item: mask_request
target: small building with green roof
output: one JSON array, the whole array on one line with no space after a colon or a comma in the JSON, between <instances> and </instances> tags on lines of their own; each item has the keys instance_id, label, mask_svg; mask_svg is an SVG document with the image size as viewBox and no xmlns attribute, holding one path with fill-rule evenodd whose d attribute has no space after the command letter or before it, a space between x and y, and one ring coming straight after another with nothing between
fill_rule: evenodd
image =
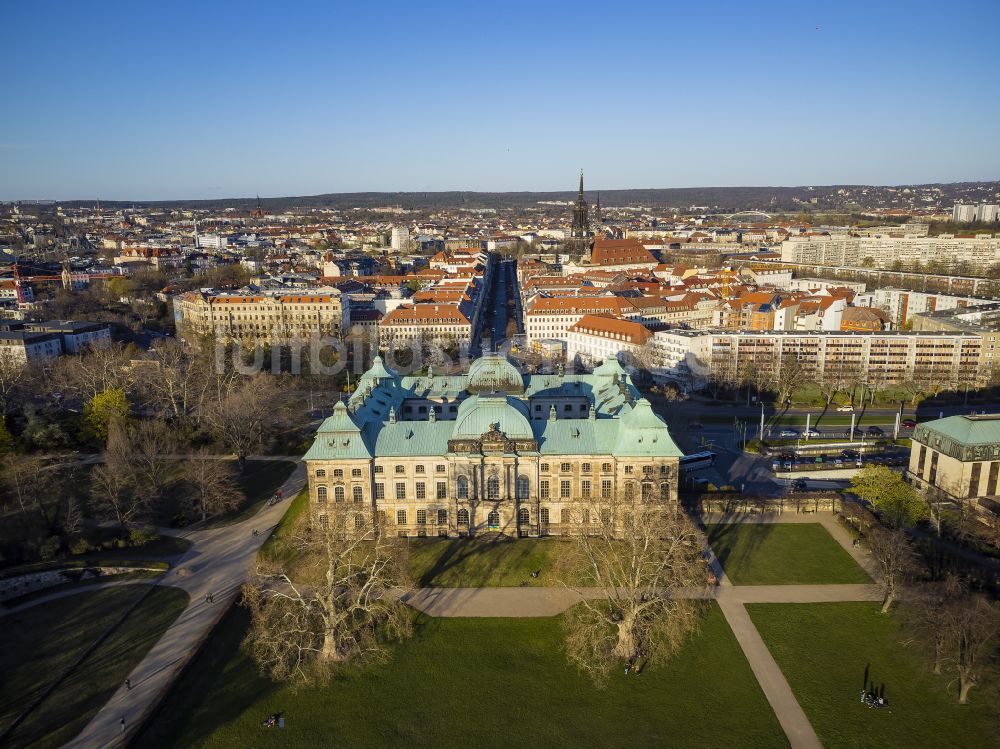
<instances>
[{"instance_id":1,"label":"small building with green roof","mask_svg":"<svg viewBox=\"0 0 1000 749\"><path fill-rule=\"evenodd\" d=\"M982 509L994 508L1000 482L1000 414L982 414L978 415L956 415L919 424L914 429L908 475L915 486L931 495L958 502L970 502Z\"/></svg>"},{"instance_id":2,"label":"small building with green roof","mask_svg":"<svg viewBox=\"0 0 1000 749\"><path fill-rule=\"evenodd\" d=\"M465 375L435 375L432 370L400 377L377 356L347 403L340 402L318 430L313 444L305 456L313 515L324 524L336 510L354 513L359 528L378 517L398 535L463 537L492 532L520 538L579 532L583 514L577 511L584 503L605 499L676 502L680 453L664 421L641 395L617 360L609 359L589 374L523 374L501 354L487 354L477 359Z\"/></svg>"}]
</instances>

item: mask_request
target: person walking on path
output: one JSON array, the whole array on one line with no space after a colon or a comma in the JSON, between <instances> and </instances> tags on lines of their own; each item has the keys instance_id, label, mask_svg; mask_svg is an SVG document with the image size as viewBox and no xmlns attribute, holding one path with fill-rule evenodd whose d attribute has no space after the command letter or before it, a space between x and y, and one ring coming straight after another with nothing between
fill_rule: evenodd
<instances>
[{"instance_id":1,"label":"person walking on path","mask_svg":"<svg viewBox=\"0 0 1000 749\"><path fill-rule=\"evenodd\" d=\"M131 683L129 678L125 678L125 686L127 691L131 691Z\"/></svg>"},{"instance_id":2,"label":"person walking on path","mask_svg":"<svg viewBox=\"0 0 1000 749\"><path fill-rule=\"evenodd\" d=\"M124 734L126 730L126 724L124 715L123 715L120 721L121 729L121 733Z\"/></svg>"}]
</instances>

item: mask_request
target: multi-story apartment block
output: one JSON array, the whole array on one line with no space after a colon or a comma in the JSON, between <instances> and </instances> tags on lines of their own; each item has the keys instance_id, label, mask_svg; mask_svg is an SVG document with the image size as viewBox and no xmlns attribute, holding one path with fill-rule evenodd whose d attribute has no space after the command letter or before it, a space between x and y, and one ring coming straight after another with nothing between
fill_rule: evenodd
<instances>
[{"instance_id":1,"label":"multi-story apartment block","mask_svg":"<svg viewBox=\"0 0 1000 749\"><path fill-rule=\"evenodd\" d=\"M781 243L781 261L786 262L838 267L842 266L888 268L895 264L936 263L951 267L967 264L981 272L1000 262L1000 239L989 234L980 234L973 237L954 237L947 235L935 237L848 237L810 236L790 238Z\"/></svg>"},{"instance_id":2,"label":"multi-story apartment block","mask_svg":"<svg viewBox=\"0 0 1000 749\"><path fill-rule=\"evenodd\" d=\"M174 312L178 330L193 334L212 334L235 340L262 342L276 342L308 338L315 335L340 337L344 330L344 310L340 292L336 290L312 293L291 294L282 292L245 294L222 293L204 290L184 294L174 298Z\"/></svg>"},{"instance_id":3,"label":"multi-story apartment block","mask_svg":"<svg viewBox=\"0 0 1000 749\"><path fill-rule=\"evenodd\" d=\"M424 303L420 304L405 304L395 308L382 319L379 328L379 347L384 350L392 350L416 343L431 343L463 345L470 345L473 334L473 324L462 310L459 304L439 303Z\"/></svg>"},{"instance_id":4,"label":"multi-story apartment block","mask_svg":"<svg viewBox=\"0 0 1000 749\"><path fill-rule=\"evenodd\" d=\"M0 330L0 357L16 364L26 365L41 361L58 357L62 352L61 336L54 333L35 332L24 330Z\"/></svg>"}]
</instances>

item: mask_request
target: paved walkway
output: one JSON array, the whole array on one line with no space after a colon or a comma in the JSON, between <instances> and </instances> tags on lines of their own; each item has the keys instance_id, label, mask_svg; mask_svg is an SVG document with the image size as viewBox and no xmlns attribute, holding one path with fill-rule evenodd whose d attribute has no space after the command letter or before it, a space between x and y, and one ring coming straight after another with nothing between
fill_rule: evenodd
<instances>
[{"instance_id":1,"label":"paved walkway","mask_svg":"<svg viewBox=\"0 0 1000 749\"><path fill-rule=\"evenodd\" d=\"M282 488L285 500L273 506L265 506L252 518L231 525L184 533L193 545L158 584L178 587L188 592L191 598L188 606L129 675L131 690L121 687L87 725L79 735L64 746L76 749L94 749L98 747L122 746L131 740L147 714L151 711L236 597L251 568L258 550L287 509L290 501L306 484L305 464L299 463ZM126 733L122 734L120 720L126 719ZM206 602L206 594L213 594L214 603ZM260 532L258 536L251 534L255 528Z\"/></svg>"}]
</instances>

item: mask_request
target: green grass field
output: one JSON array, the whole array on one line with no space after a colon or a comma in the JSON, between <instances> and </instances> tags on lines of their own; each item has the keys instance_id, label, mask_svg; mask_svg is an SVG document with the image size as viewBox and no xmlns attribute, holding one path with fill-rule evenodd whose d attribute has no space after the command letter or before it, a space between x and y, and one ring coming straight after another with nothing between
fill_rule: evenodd
<instances>
[{"instance_id":1,"label":"green grass field","mask_svg":"<svg viewBox=\"0 0 1000 749\"><path fill-rule=\"evenodd\" d=\"M870 583L870 578L819 523L756 523L752 524L721 524L708 526L708 539L730 580L737 585Z\"/></svg>"},{"instance_id":2,"label":"green grass field","mask_svg":"<svg viewBox=\"0 0 1000 749\"><path fill-rule=\"evenodd\" d=\"M4 645L0 652L0 725L6 727L54 681L148 589L144 584L84 592L34 607L0 619L5 632ZM129 672L187 605L188 595L177 588L156 588L122 624L11 734L4 746L17 747L58 747L75 736L121 684Z\"/></svg>"},{"instance_id":3,"label":"green grass field","mask_svg":"<svg viewBox=\"0 0 1000 749\"><path fill-rule=\"evenodd\" d=\"M415 584L419 586L464 587L491 587L518 586L524 583L531 586L552 586L558 584L553 573L557 557L568 542L556 539L524 539L494 542L477 540L415 539L410 542L410 571ZM531 578L531 572L540 572L538 578Z\"/></svg>"},{"instance_id":4,"label":"green grass field","mask_svg":"<svg viewBox=\"0 0 1000 749\"><path fill-rule=\"evenodd\" d=\"M995 678L991 686L972 689L969 706L957 705L957 684L950 683L952 676L934 676L930 670L927 647L902 630L896 615L879 615L877 603L791 604L753 604L746 606L753 621L787 679L826 749L848 747L884 749L922 747L972 749L1000 746L1000 689ZM869 680L884 686L889 709L872 710L861 704L860 695L867 667Z\"/></svg>"},{"instance_id":5,"label":"green grass field","mask_svg":"<svg viewBox=\"0 0 1000 749\"><path fill-rule=\"evenodd\" d=\"M317 747L321 746L494 747L580 746L787 747L787 742L718 608L711 607L700 630L677 657L662 669L649 668L638 676L614 675L605 690L598 690L567 662L562 650L559 619L433 619L419 616L414 639L396 647L391 662L365 670L349 669L327 686L294 690L265 681L238 647L247 622L242 609L233 610L171 695L138 745L145 747ZM260 727L265 715L283 711L287 727L282 731Z\"/></svg>"}]
</instances>

